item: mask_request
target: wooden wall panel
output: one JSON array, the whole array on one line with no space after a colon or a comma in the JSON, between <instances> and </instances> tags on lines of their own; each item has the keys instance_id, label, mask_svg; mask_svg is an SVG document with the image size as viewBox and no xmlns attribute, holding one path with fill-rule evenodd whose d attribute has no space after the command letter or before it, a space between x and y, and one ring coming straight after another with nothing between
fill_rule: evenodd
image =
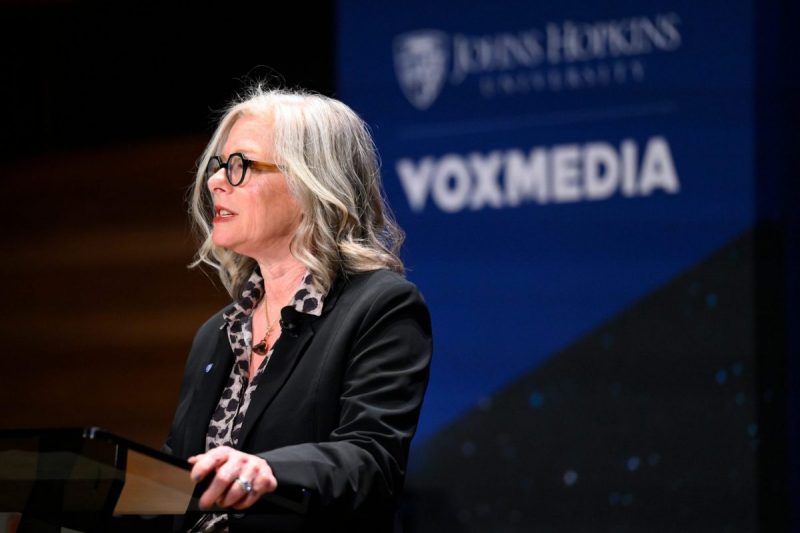
<instances>
[{"instance_id":1,"label":"wooden wall panel","mask_svg":"<svg viewBox=\"0 0 800 533\"><path fill-rule=\"evenodd\" d=\"M4 428L97 425L150 445L159 446L166 435L177 395L182 367L196 327L229 299L202 271L186 269L195 250L186 215L185 189L191 183L194 164L205 143L205 138L183 138L79 152L56 154L11 164L3 178L7 224L3 233L3 259L0 263L1 290L0 335L6 340L0 362L0 425Z\"/></svg>"}]
</instances>

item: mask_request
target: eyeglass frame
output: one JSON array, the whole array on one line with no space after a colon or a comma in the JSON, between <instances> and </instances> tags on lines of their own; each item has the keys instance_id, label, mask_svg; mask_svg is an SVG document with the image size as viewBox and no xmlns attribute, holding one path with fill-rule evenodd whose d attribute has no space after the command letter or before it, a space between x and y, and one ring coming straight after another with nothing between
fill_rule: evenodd
<instances>
[{"instance_id":1,"label":"eyeglass frame","mask_svg":"<svg viewBox=\"0 0 800 533\"><path fill-rule=\"evenodd\" d=\"M221 156L215 155L210 157L205 170L205 177L207 182L220 169L225 168L225 178L231 186L236 187L243 183L248 170L251 167L256 170L272 172L280 172L280 168L274 163L248 159L242 152L234 152L229 155L227 161L223 162ZM231 159L236 156L242 160L242 171L240 180L235 184L231 178L230 165ZM209 168L214 160L219 164L219 169L209 175Z\"/></svg>"}]
</instances>

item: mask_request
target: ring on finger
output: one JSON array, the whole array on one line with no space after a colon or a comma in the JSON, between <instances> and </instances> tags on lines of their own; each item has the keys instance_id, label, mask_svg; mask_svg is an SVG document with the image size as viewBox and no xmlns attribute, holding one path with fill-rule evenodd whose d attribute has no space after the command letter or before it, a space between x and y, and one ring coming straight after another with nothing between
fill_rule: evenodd
<instances>
[{"instance_id":1,"label":"ring on finger","mask_svg":"<svg viewBox=\"0 0 800 533\"><path fill-rule=\"evenodd\" d=\"M241 477L237 477L235 481L237 481L241 486L245 493L249 495L252 492L253 488L251 481L243 478Z\"/></svg>"}]
</instances>

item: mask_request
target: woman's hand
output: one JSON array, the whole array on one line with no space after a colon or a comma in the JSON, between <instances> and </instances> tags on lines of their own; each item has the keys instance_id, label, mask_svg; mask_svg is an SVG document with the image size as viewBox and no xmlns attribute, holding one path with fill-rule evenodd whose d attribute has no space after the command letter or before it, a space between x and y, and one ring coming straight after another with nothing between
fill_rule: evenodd
<instances>
[{"instance_id":1,"label":"woman's hand","mask_svg":"<svg viewBox=\"0 0 800 533\"><path fill-rule=\"evenodd\" d=\"M215 504L220 507L231 507L238 510L250 507L263 495L274 491L277 487L277 482L268 463L260 457L242 452L226 446L220 446L205 453L190 457L187 461L193 465L191 477L195 484L214 471L214 478L199 500L200 509L209 509Z\"/></svg>"}]
</instances>

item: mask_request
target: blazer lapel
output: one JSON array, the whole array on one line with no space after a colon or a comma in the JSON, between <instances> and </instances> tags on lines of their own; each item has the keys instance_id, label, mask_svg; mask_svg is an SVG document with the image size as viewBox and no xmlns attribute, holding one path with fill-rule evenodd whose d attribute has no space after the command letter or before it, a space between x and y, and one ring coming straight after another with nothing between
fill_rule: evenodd
<instances>
[{"instance_id":1,"label":"blazer lapel","mask_svg":"<svg viewBox=\"0 0 800 533\"><path fill-rule=\"evenodd\" d=\"M242 427L237 443L237 448L241 449L254 425L279 391L298 363L314 333L311 324L317 317L299 312L290 307L285 307L282 311L282 316L281 320L282 332L260 383L253 393Z\"/></svg>"},{"instance_id":2,"label":"blazer lapel","mask_svg":"<svg viewBox=\"0 0 800 533\"><path fill-rule=\"evenodd\" d=\"M216 407L225 384L230 374L234 358L227 336L227 329L223 327L220 331L215 345L212 352L208 353L205 361L201 361L201 367L199 371L203 374L195 386L193 398L187 416L185 439L186 445L186 457L200 453L205 452L205 437L207 432L209 421Z\"/></svg>"}]
</instances>

